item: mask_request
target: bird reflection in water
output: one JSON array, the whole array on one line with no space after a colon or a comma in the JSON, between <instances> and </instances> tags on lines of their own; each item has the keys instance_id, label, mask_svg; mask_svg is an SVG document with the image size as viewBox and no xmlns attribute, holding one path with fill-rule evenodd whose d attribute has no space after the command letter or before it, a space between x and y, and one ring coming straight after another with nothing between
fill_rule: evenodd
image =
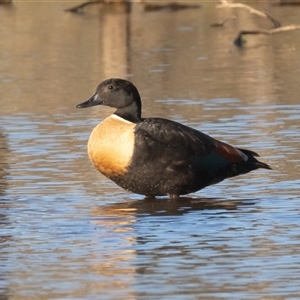
<instances>
[{"instance_id":1,"label":"bird reflection in water","mask_svg":"<svg viewBox=\"0 0 300 300\"><path fill-rule=\"evenodd\" d=\"M182 197L176 200L164 199L144 199L143 201L139 200L134 201L132 200L128 200L124 202L105 206L98 206L93 208L93 215L109 215L113 216L130 215L142 215L140 216L159 215L163 216L170 215L182 215L192 211L208 210L225 211L232 211L236 210L241 206L253 206L255 203L253 199L237 200L226 200L215 198L200 198Z\"/></svg>"}]
</instances>

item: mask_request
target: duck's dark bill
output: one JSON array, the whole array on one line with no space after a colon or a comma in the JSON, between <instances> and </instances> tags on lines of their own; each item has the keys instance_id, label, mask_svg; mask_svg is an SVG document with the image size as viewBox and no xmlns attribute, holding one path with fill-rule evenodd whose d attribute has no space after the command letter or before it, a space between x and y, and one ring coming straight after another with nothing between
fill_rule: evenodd
<instances>
[{"instance_id":1,"label":"duck's dark bill","mask_svg":"<svg viewBox=\"0 0 300 300\"><path fill-rule=\"evenodd\" d=\"M97 105L101 105L103 101L100 99L99 98L97 94L94 94L90 99L84 102L77 105L76 108L84 108Z\"/></svg>"}]
</instances>

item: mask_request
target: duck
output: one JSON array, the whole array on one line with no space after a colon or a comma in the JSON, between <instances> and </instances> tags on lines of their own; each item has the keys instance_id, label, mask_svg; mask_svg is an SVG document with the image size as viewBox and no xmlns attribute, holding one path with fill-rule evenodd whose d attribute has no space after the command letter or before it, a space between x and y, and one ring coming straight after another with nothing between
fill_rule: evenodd
<instances>
[{"instance_id":1,"label":"duck","mask_svg":"<svg viewBox=\"0 0 300 300\"><path fill-rule=\"evenodd\" d=\"M143 195L147 198L154 198L158 196L166 196L172 199L176 199L183 195L193 193L213 184L219 183L225 179L247 173L260 168L265 169L272 169L268 164L258 161L258 154L250 150L237 148L190 127L169 119L154 117L142 118L142 104L139 92L133 83L124 79L116 78L110 78L99 84L94 95L86 101L77 105L76 108L85 108L100 105L111 107L115 109L114 113L106 118L93 129L88 141L87 151L90 160L96 169L119 186L129 192Z\"/></svg>"}]
</instances>

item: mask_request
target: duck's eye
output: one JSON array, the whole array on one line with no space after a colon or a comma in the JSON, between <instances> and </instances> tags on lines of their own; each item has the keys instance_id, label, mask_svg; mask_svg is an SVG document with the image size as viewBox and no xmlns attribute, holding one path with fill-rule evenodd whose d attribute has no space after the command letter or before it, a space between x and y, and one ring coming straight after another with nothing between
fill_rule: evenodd
<instances>
[{"instance_id":1,"label":"duck's eye","mask_svg":"<svg viewBox=\"0 0 300 300\"><path fill-rule=\"evenodd\" d=\"M113 86L111 85L107 87L109 88L107 89L112 90L113 88Z\"/></svg>"}]
</instances>

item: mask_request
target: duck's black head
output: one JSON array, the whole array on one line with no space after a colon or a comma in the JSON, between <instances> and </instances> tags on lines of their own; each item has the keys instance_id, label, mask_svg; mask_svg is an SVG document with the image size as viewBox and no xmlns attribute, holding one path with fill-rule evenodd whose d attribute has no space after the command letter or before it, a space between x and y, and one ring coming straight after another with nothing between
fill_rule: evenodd
<instances>
[{"instance_id":1,"label":"duck's black head","mask_svg":"<svg viewBox=\"0 0 300 300\"><path fill-rule=\"evenodd\" d=\"M141 121L141 101L139 93L136 87L130 82L126 80L116 78L112 78L104 81L98 85L96 92L90 99L76 106L78 108L83 108L98 105L104 105L116 108L115 114L125 119L135 123Z\"/></svg>"}]
</instances>

